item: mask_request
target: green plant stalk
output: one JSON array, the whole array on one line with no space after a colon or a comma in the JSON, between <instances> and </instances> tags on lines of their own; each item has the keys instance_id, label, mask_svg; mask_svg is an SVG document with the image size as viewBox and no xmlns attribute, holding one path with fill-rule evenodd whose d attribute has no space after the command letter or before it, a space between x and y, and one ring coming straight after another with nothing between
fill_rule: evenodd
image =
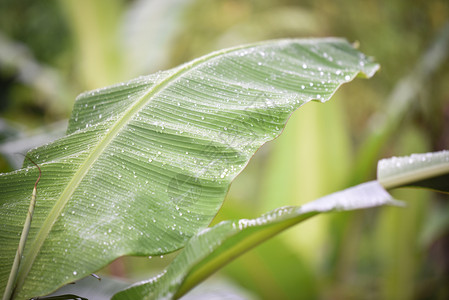
<instances>
[{"instance_id":1,"label":"green plant stalk","mask_svg":"<svg viewBox=\"0 0 449 300\"><path fill-rule=\"evenodd\" d=\"M18 271L22 257L29 231L35 207L36 201L37 189L37 185L41 177L41 168L30 159L31 162L36 165L39 171L39 175L35 183L32 194L31 199L23 229L21 235L18 248L14 259L10 274L4 294L2 300L8 300L12 299L12 295L14 290L17 277Z\"/></svg>"}]
</instances>

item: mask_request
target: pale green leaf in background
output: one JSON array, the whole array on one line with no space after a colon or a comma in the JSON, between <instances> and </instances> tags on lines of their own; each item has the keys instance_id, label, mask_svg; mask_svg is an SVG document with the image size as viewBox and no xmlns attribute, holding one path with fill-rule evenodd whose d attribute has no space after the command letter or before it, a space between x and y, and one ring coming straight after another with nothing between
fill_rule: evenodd
<instances>
[{"instance_id":1,"label":"pale green leaf in background","mask_svg":"<svg viewBox=\"0 0 449 300\"><path fill-rule=\"evenodd\" d=\"M165 66L169 64L169 57L176 37L182 27L181 17L184 10L191 5L193 1L185 0L175 0L155 1L139 0L131 3L124 16L121 26L121 39L124 50L123 53L128 71L133 76L145 74Z\"/></svg>"},{"instance_id":2,"label":"pale green leaf in background","mask_svg":"<svg viewBox=\"0 0 449 300\"><path fill-rule=\"evenodd\" d=\"M27 153L42 168L42 178L38 189L37 204L22 265L19 270L16 288L16 296L23 298L47 294L62 285L88 275L123 255L155 255L169 253L184 246L189 238L208 225L220 207L232 180L240 173L256 150L263 144L279 135L291 113L306 102L316 99L322 102L328 100L340 85L351 80L360 73L371 77L379 67L344 40L336 39L310 39L306 40L280 40L242 46L215 52L173 69L80 95L75 104L66 137ZM2 293L13 260L32 187L37 174L26 162L23 169L0 176L0 237L1 251L0 280Z\"/></svg>"}]
</instances>

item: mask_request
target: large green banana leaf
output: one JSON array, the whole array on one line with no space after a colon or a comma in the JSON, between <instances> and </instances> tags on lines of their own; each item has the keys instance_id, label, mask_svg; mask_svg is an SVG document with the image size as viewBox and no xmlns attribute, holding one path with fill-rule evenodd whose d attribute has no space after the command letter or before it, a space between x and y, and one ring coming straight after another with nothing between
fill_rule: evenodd
<instances>
[{"instance_id":1,"label":"large green banana leaf","mask_svg":"<svg viewBox=\"0 0 449 300\"><path fill-rule=\"evenodd\" d=\"M344 40L336 39L312 39L308 40L280 40L242 46L215 52L173 69L80 95L75 104L66 137L27 153L42 168L42 178L39 184L37 202L24 254L15 285L15 296L20 299L47 294L62 285L83 277L123 255L155 255L167 253L183 247L189 238L208 225L220 207L231 182L242 170L259 147L280 134L290 114L303 104L313 99L327 101L340 85L351 80L360 73L371 77L379 67ZM22 229L34 184L38 174L36 167L26 160L22 169L0 176L0 294L4 291Z\"/></svg>"}]
</instances>

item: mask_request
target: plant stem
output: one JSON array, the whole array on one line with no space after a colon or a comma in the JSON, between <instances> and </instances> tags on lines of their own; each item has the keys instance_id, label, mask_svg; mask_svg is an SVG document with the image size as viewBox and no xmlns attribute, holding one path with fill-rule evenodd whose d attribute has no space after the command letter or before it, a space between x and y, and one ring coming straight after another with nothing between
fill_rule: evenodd
<instances>
[{"instance_id":1,"label":"plant stem","mask_svg":"<svg viewBox=\"0 0 449 300\"><path fill-rule=\"evenodd\" d=\"M29 208L28 209L27 215L22 232L19 244L8 280L2 300L9 300L13 298L13 293L18 272L18 271L22 257L30 227L35 206L36 201L37 189L37 185L41 177L41 170L39 166L33 161L27 157L39 170L39 175L35 183L33 190Z\"/></svg>"}]
</instances>

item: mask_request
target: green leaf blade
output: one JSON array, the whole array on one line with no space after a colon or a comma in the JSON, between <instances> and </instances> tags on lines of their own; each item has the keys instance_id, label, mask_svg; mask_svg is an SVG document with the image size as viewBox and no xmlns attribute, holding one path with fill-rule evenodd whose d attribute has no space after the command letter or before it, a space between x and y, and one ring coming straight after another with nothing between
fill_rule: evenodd
<instances>
[{"instance_id":1,"label":"green leaf blade","mask_svg":"<svg viewBox=\"0 0 449 300\"><path fill-rule=\"evenodd\" d=\"M372 75L379 67L345 41L337 39L273 41L218 51L171 70L136 79L129 82L82 94L77 100L72 115L66 137L51 144L32 150L28 155L41 166L43 175L38 191L36 210L18 279L18 296L25 298L49 293L59 286L87 275L122 255L160 255L183 247L190 237L209 224L221 205L230 183L242 170L256 150L263 144L279 135L291 113L305 103L314 99L325 102L340 85L351 80L358 74ZM0 216L13 209L17 215L2 222L3 230L13 232L26 213L22 203L28 199L31 188L25 169L0 177ZM1 258L10 261L10 252L1 250ZM8 233L0 242L17 239ZM4 276L0 280L3 289Z\"/></svg>"},{"instance_id":2,"label":"green leaf blade","mask_svg":"<svg viewBox=\"0 0 449 300\"><path fill-rule=\"evenodd\" d=\"M379 181L387 188L392 188L406 186L423 187L446 193L449 193L449 150L442 150L444 151L415 154L408 156L400 157L396 157L380 160L378 164L377 176Z\"/></svg>"},{"instance_id":3,"label":"green leaf blade","mask_svg":"<svg viewBox=\"0 0 449 300\"><path fill-rule=\"evenodd\" d=\"M368 208L386 205L402 205L393 199L377 181L372 181L323 197L299 207L285 207L274 210L256 219L249 220L245 219L222 222L201 232L191 239L183 250L168 267L165 273L147 281L140 282L116 294L112 299L116 300L139 299L171 299L180 297L201 281L227 263L262 242L290 227L320 213L335 211L344 211Z\"/></svg>"}]
</instances>

